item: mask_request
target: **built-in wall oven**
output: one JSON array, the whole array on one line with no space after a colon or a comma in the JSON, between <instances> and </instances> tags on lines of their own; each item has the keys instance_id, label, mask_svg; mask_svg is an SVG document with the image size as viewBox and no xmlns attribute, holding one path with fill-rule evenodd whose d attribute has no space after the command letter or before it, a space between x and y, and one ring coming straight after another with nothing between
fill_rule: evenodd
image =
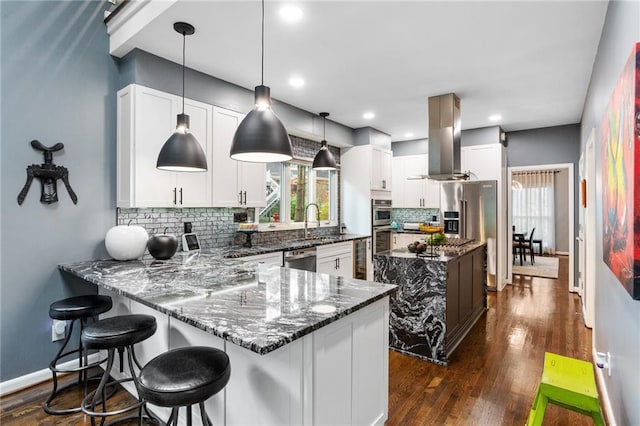
<instances>
[{"instance_id":1,"label":"built-in wall oven","mask_svg":"<svg viewBox=\"0 0 640 426\"><path fill-rule=\"evenodd\" d=\"M392 235L393 229L391 225L392 204L391 200L373 199L372 203L372 253L375 254L390 251L392 248Z\"/></svg>"}]
</instances>

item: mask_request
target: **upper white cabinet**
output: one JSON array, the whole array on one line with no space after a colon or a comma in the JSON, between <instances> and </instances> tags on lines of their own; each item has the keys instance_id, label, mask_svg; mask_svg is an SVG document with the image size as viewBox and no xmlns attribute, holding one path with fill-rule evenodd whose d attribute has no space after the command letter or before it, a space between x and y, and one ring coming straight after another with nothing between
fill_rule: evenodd
<instances>
[{"instance_id":1,"label":"upper white cabinet","mask_svg":"<svg viewBox=\"0 0 640 426\"><path fill-rule=\"evenodd\" d=\"M175 130L177 114L181 113L182 101L180 97L138 85L132 84L119 91L117 95L117 207L205 207L211 205L211 165L208 159L209 172L172 172L157 170L156 165L157 157L164 143ZM190 116L190 129L210 160L212 149L212 106L185 98L185 113Z\"/></svg>"},{"instance_id":2,"label":"upper white cabinet","mask_svg":"<svg viewBox=\"0 0 640 426\"><path fill-rule=\"evenodd\" d=\"M371 181L371 190L384 191L392 191L392 153L391 151L375 147L371 147L371 162L372 166Z\"/></svg>"},{"instance_id":3,"label":"upper white cabinet","mask_svg":"<svg viewBox=\"0 0 640 426\"><path fill-rule=\"evenodd\" d=\"M466 146L461 148L461 169L464 171L471 171L478 180L499 180L501 175L502 163L502 152L503 148L501 144L487 144L485 145Z\"/></svg>"},{"instance_id":4,"label":"upper white cabinet","mask_svg":"<svg viewBox=\"0 0 640 426\"><path fill-rule=\"evenodd\" d=\"M392 191L393 206L397 208L439 208L440 200L440 186L438 182L427 179L408 179L428 172L428 155L412 155L410 156L401 156L393 158L393 193Z\"/></svg>"},{"instance_id":5,"label":"upper white cabinet","mask_svg":"<svg viewBox=\"0 0 640 426\"><path fill-rule=\"evenodd\" d=\"M256 163L242 162L231 159L229 155L233 137L237 128L244 117L243 114L217 107L213 107L213 155L212 164L213 188L212 205L216 207L262 207L266 205L266 167L264 163Z\"/></svg>"}]
</instances>

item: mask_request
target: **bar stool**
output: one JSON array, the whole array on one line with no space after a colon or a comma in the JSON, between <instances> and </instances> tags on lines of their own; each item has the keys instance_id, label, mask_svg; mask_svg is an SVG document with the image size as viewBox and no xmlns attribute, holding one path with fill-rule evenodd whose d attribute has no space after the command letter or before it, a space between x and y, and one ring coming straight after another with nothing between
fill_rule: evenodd
<instances>
[{"instance_id":1,"label":"bar stool","mask_svg":"<svg viewBox=\"0 0 640 426\"><path fill-rule=\"evenodd\" d=\"M154 405L172 408L171 414L167 422L167 426L172 424L177 425L179 407L187 407L187 424L192 426L192 406L198 403L200 410L203 426L209 426L213 424L205 411L204 402L224 388L229 380L231 371L229 358L226 353L221 350L209 347L186 347L169 351L154 358L145 365L140 373L138 387L140 398Z\"/></svg>"},{"instance_id":2,"label":"bar stool","mask_svg":"<svg viewBox=\"0 0 640 426\"><path fill-rule=\"evenodd\" d=\"M73 387L80 385L84 386L84 395L86 395L87 383L91 378L87 377L88 370L103 363L105 358L88 365L88 354L83 349L81 339L78 339L78 348L65 352L71 339L74 325L76 321L80 320L80 334L85 329L88 320L108 311L112 308L112 300L109 296L99 295L84 295L63 299L50 304L49 315L53 320L71 321L65 338L62 345L54 358L48 366L52 373L53 389L43 406L45 412L52 415L62 415L80 412L81 406L64 409L56 409L51 407L53 400L61 393ZM67 385L58 389L58 373L74 373L78 372L78 381ZM78 368L62 368L57 366L58 362L63 358L78 353Z\"/></svg>"},{"instance_id":3,"label":"bar stool","mask_svg":"<svg viewBox=\"0 0 640 426\"><path fill-rule=\"evenodd\" d=\"M150 337L155 333L157 326L155 318L149 315L122 315L97 321L84 329L81 339L85 349L108 350L107 364L101 380L96 390L88 394L83 400L81 406L83 412L90 417L92 426L94 426L96 417L101 418L101 426L107 417L121 414L138 409L138 423L142 423L142 409L144 402L140 401L122 409L107 411L105 392L106 388L126 382L133 381L137 390L138 382L134 367L134 362L140 371L141 367L135 356L134 345ZM120 369L123 370L123 353L126 349L129 369L131 374L130 378L109 381L111 371L114 361L116 348L120 356ZM115 425L132 419L127 418L118 420L110 424ZM102 405L102 412L96 411L96 405ZM97 395L102 394L102 399L98 400Z\"/></svg>"}]
</instances>

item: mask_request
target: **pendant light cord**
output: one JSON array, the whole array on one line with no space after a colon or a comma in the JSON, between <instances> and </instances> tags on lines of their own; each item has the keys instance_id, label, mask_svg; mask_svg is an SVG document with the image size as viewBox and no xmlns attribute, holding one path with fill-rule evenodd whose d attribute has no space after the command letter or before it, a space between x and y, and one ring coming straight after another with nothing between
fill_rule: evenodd
<instances>
[{"instance_id":1,"label":"pendant light cord","mask_svg":"<svg viewBox=\"0 0 640 426\"><path fill-rule=\"evenodd\" d=\"M323 117L323 140L327 141L326 140L326 117L327 116Z\"/></svg>"},{"instance_id":2,"label":"pendant light cord","mask_svg":"<svg viewBox=\"0 0 640 426\"><path fill-rule=\"evenodd\" d=\"M184 107L185 101L184 103L185 91L185 55L186 39L186 35L184 31L183 34L183 51L182 72L182 114L184 114Z\"/></svg>"},{"instance_id":3,"label":"pendant light cord","mask_svg":"<svg viewBox=\"0 0 640 426\"><path fill-rule=\"evenodd\" d=\"M264 0L262 0L262 7L261 28L262 35L261 38L261 85L264 85L264 25L265 21L264 16L265 16L264 9Z\"/></svg>"}]
</instances>

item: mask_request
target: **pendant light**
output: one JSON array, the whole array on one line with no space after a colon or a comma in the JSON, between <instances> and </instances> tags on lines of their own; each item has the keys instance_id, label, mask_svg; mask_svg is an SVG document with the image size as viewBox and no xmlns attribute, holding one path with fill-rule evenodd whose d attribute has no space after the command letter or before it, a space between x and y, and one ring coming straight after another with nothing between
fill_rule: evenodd
<instances>
[{"instance_id":1,"label":"pendant light","mask_svg":"<svg viewBox=\"0 0 640 426\"><path fill-rule=\"evenodd\" d=\"M185 44L186 36L194 34L195 30L193 26L187 23L181 22L176 22L173 26L175 31L183 35L182 88L182 113L177 115L177 126L175 131L164 144L159 154L156 167L161 170L174 171L187 171L194 172L207 171L207 163L206 156L200 144L195 137L189 130L190 118L184 111L185 64Z\"/></svg>"},{"instance_id":2,"label":"pendant light","mask_svg":"<svg viewBox=\"0 0 640 426\"><path fill-rule=\"evenodd\" d=\"M262 28L261 85L255 87L255 106L242 121L236 130L230 150L230 157L236 160L248 162L281 162L293 159L291 142L285 128L271 108L270 88L264 85L264 0L262 0Z\"/></svg>"},{"instance_id":3,"label":"pendant light","mask_svg":"<svg viewBox=\"0 0 640 426\"><path fill-rule=\"evenodd\" d=\"M315 170L333 170L337 169L337 167L335 159L331 152L328 150L326 138L326 118L330 114L327 112L322 112L319 114L323 119L323 139L321 142L321 147L314 159L312 168Z\"/></svg>"}]
</instances>

